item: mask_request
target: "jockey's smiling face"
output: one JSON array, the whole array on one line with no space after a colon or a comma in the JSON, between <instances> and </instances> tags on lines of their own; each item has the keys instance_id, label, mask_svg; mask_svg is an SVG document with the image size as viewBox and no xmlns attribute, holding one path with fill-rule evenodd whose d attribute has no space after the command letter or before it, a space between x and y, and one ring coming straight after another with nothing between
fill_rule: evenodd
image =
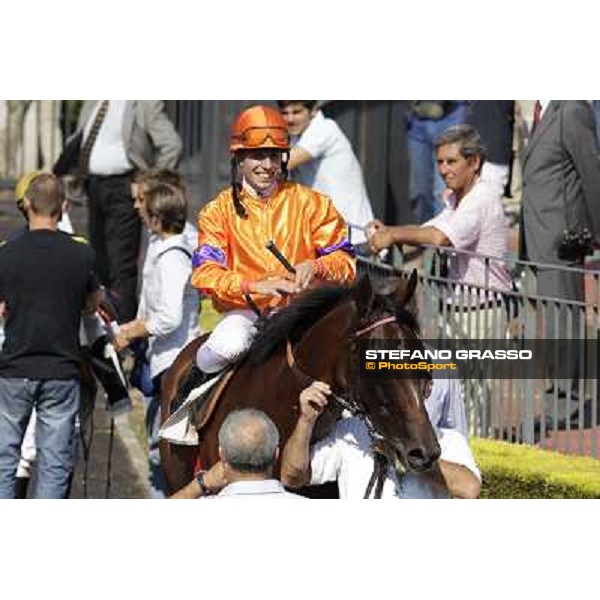
<instances>
[{"instance_id":1,"label":"jockey's smiling face","mask_svg":"<svg viewBox=\"0 0 600 600\"><path fill-rule=\"evenodd\" d=\"M252 187L259 195L270 190L280 177L282 164L282 150L274 149L257 148L240 152L240 161L239 163L240 171L246 183Z\"/></svg>"}]
</instances>

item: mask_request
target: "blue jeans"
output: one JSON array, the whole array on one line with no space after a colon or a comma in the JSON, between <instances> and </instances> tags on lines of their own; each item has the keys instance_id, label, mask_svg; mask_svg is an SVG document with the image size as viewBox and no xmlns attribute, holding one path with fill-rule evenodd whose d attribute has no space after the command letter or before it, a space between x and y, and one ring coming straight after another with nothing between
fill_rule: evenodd
<instances>
[{"instance_id":1,"label":"blue jeans","mask_svg":"<svg viewBox=\"0 0 600 600\"><path fill-rule=\"evenodd\" d=\"M448 128L454 125L465 123L466 114L466 104L458 104L454 110L439 120L421 119L413 115L409 117L407 139L410 169L409 174L409 196L413 213L416 223L421 224L429 220L439 213L443 207L441 196L445 188L444 182L438 172L435 149L435 143L438 137Z\"/></svg>"},{"instance_id":2,"label":"blue jeans","mask_svg":"<svg viewBox=\"0 0 600 600\"><path fill-rule=\"evenodd\" d=\"M78 380L43 380L19 378L0 378L0 498L14 498L16 473L17 467L21 453L21 444L33 406L37 409L36 431L37 461L36 487L34 493L34 498L63 498L67 497L69 480L74 464L74 443L75 420L78 412L80 399L80 389Z\"/></svg>"}]
</instances>

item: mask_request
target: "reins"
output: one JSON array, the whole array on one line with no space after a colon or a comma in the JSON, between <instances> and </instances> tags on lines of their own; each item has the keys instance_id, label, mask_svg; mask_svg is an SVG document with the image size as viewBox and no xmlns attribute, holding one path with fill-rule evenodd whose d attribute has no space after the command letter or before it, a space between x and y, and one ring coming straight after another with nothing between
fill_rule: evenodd
<instances>
[{"instance_id":1,"label":"reins","mask_svg":"<svg viewBox=\"0 0 600 600\"><path fill-rule=\"evenodd\" d=\"M381 447L384 440L383 436L376 431L371 419L357 399L357 393L349 389L350 394L348 398L332 392L331 397L341 408L347 410L353 416L359 416L366 425L370 440L374 458L374 468L363 498L368 500L375 485L375 499L381 499L383 487L390 460ZM288 339L286 346L286 356L288 366L305 387L310 385L317 380L304 371L298 364L295 358L291 343ZM377 320L354 332L353 338L358 339L364 335L386 324L397 321L396 316L389 316Z\"/></svg>"},{"instance_id":2,"label":"reins","mask_svg":"<svg viewBox=\"0 0 600 600\"><path fill-rule=\"evenodd\" d=\"M389 459L381 448L384 438L376 430L368 414L362 409L361 405L357 400L357 393L350 389L350 397L348 398L332 393L332 398L344 409L354 416L360 416L366 425L371 442L374 458L374 470L366 490L364 498L369 498L373 486L376 481L375 498L380 500L389 463ZM294 356L293 349L288 338L286 346L287 363L291 371L306 385L310 385L316 380L300 368ZM377 320L356 331L353 337L357 339L385 324L398 321L395 316L389 316ZM289 273L295 274L296 270L282 254L271 239L266 245L266 249L271 252ZM257 316L260 322L264 316L248 292L244 291L243 294L249 307Z\"/></svg>"}]
</instances>

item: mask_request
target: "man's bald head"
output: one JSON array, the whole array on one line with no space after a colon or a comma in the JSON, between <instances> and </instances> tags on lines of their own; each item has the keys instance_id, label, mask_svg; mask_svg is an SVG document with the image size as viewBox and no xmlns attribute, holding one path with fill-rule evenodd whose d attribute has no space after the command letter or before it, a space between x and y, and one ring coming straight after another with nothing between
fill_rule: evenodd
<instances>
[{"instance_id":1,"label":"man's bald head","mask_svg":"<svg viewBox=\"0 0 600 600\"><path fill-rule=\"evenodd\" d=\"M255 409L245 409L232 412L227 416L220 429L218 438L222 461L227 463L235 470L244 473L266 473L271 469L277 457L277 451L279 443L279 433L273 421L263 412Z\"/></svg>"}]
</instances>

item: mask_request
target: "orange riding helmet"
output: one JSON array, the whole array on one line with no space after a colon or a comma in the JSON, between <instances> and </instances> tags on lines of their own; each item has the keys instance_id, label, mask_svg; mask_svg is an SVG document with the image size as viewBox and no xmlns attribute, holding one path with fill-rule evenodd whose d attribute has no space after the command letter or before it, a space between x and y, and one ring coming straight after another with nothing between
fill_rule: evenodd
<instances>
[{"instance_id":1,"label":"orange riding helmet","mask_svg":"<svg viewBox=\"0 0 600 600\"><path fill-rule=\"evenodd\" d=\"M285 121L277 109L261 105L257 105L244 110L236 119L232 127L230 143L230 151L234 153L240 150L264 148L272 148L286 151L290 149L288 130Z\"/></svg>"}]
</instances>

